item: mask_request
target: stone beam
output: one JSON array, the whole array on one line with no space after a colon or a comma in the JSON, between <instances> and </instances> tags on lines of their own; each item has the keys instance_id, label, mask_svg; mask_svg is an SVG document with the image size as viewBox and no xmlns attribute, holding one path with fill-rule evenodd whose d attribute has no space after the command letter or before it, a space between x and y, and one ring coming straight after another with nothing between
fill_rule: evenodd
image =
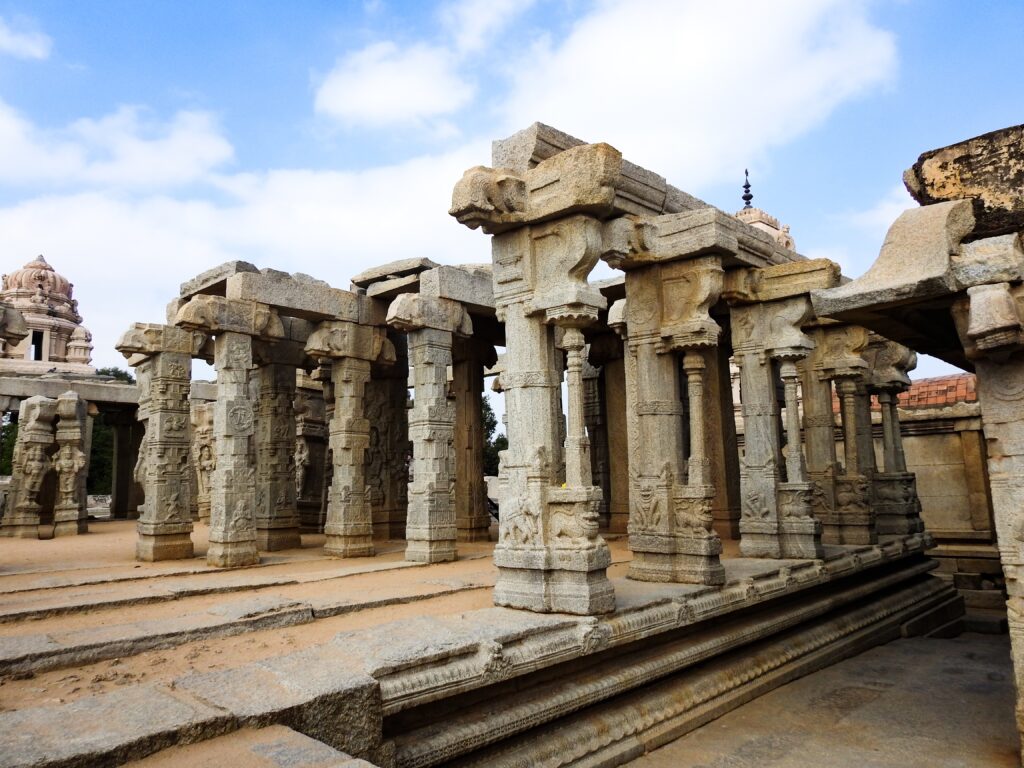
<instances>
[{"instance_id":1,"label":"stone beam","mask_svg":"<svg viewBox=\"0 0 1024 768\"><path fill-rule=\"evenodd\" d=\"M234 260L222 264L201 273L197 276L181 284L179 294L182 299L188 299L197 294L205 294L225 296L226 280L232 275L245 272L252 273L258 273L259 269L250 263L244 261Z\"/></svg>"},{"instance_id":2,"label":"stone beam","mask_svg":"<svg viewBox=\"0 0 1024 768\"><path fill-rule=\"evenodd\" d=\"M226 279L226 296L228 300L253 302L270 306L279 314L298 317L313 321L330 320L359 321L358 297L353 293L332 287L326 282L305 276L292 275L274 270L265 269L257 273L239 272Z\"/></svg>"},{"instance_id":3,"label":"stone beam","mask_svg":"<svg viewBox=\"0 0 1024 768\"><path fill-rule=\"evenodd\" d=\"M419 274L419 293L460 302L471 312L482 314L493 314L495 305L491 265L468 267L440 266Z\"/></svg>"},{"instance_id":4,"label":"stone beam","mask_svg":"<svg viewBox=\"0 0 1024 768\"><path fill-rule=\"evenodd\" d=\"M1024 228L1024 124L992 132L921 154L916 163L904 173L904 182L911 195L923 206L960 199L972 199L976 222L971 236L980 238L1015 232Z\"/></svg>"}]
</instances>

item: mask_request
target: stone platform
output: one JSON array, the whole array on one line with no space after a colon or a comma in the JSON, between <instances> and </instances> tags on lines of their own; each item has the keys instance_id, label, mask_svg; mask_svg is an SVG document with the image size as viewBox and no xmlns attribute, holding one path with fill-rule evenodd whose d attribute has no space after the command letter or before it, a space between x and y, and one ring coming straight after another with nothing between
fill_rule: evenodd
<instances>
[{"instance_id":1,"label":"stone platform","mask_svg":"<svg viewBox=\"0 0 1024 768\"><path fill-rule=\"evenodd\" d=\"M950 586L928 575L934 564L922 554L928 542L918 534L871 546L828 547L822 560L803 561L724 557L726 584L722 587L645 584L624 579L630 558L622 540L610 541L617 612L601 618L532 613L491 607L495 572L488 543L459 544L462 560L428 566L404 562L401 542L378 542L377 558L323 559L321 537L303 537L304 548L275 553L257 567L217 571L198 559L138 566L113 544L132 535L130 526L112 521L77 541L75 562L53 557L62 542L22 542L5 550L0 579L0 675L0 766L118 765L190 743L216 752L214 740L247 728L283 726L339 752L380 766L491 765L616 765L634 756L637 743L650 749L792 679L902 634L955 630L963 605ZM205 548L199 527L197 555Z\"/></svg>"}]
</instances>

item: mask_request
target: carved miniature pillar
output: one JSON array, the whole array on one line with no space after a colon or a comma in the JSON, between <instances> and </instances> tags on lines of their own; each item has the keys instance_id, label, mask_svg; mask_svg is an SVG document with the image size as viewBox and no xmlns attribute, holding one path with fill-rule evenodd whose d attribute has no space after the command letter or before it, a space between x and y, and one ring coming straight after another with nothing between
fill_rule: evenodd
<instances>
[{"instance_id":1,"label":"carved miniature pillar","mask_svg":"<svg viewBox=\"0 0 1024 768\"><path fill-rule=\"evenodd\" d=\"M253 439L255 415L249 395L249 374L253 366L251 337L242 333L224 332L217 335L215 341L215 364L217 371L217 398L214 408L214 427L216 450L216 467L213 472L210 492L211 502L210 542L207 558L208 564L222 567L249 565L260 562L256 542L255 514L256 496L256 472Z\"/></svg>"},{"instance_id":2,"label":"carved miniature pillar","mask_svg":"<svg viewBox=\"0 0 1024 768\"><path fill-rule=\"evenodd\" d=\"M288 365L272 363L258 367L256 374L259 388L259 396L255 434L256 470L256 506L255 523L258 549L268 552L301 547L295 485L295 419L293 405L295 394L295 367Z\"/></svg>"},{"instance_id":3,"label":"carved miniature pillar","mask_svg":"<svg viewBox=\"0 0 1024 768\"><path fill-rule=\"evenodd\" d=\"M323 390L318 383L302 377L301 385L297 390L294 405L296 417L296 432L294 462L297 505L300 517L301 531L320 533L323 529L323 499L327 428Z\"/></svg>"},{"instance_id":4,"label":"carved miniature pillar","mask_svg":"<svg viewBox=\"0 0 1024 768\"><path fill-rule=\"evenodd\" d=\"M50 456L53 452L53 423L57 413L57 401L40 396L33 396L21 402L18 421L18 434L12 461L12 477L9 489L7 504L0 529L2 535L21 538L50 538L50 532L42 530L43 516L49 517L49 510L45 510L44 487L47 476L51 469Z\"/></svg>"},{"instance_id":5,"label":"carved miniature pillar","mask_svg":"<svg viewBox=\"0 0 1024 768\"><path fill-rule=\"evenodd\" d=\"M142 485L145 500L140 509L136 555L139 560L151 561L192 557L194 551L190 535L193 527L189 506L188 452L189 396L192 358L195 340L191 332L170 326L135 324L118 340L117 349L135 366L140 390L138 418L146 424L134 473L137 481Z\"/></svg>"},{"instance_id":6,"label":"carved miniature pillar","mask_svg":"<svg viewBox=\"0 0 1024 768\"><path fill-rule=\"evenodd\" d=\"M899 427L898 417L895 411L895 404L897 393L889 390L880 390L877 395L880 408L883 443L883 466L886 473L905 471L905 458L901 468L897 455L896 443Z\"/></svg>"},{"instance_id":7,"label":"carved miniature pillar","mask_svg":"<svg viewBox=\"0 0 1024 768\"><path fill-rule=\"evenodd\" d=\"M490 517L486 503L486 487L483 474L484 454L484 435L482 419L482 399L484 364L482 354L488 353L474 340L456 341L457 358L453 365L452 389L454 393L455 419L454 447L455 467L455 515L458 541L486 541L489 537ZM494 360L493 348L489 344L490 360Z\"/></svg>"},{"instance_id":8,"label":"carved miniature pillar","mask_svg":"<svg viewBox=\"0 0 1024 768\"><path fill-rule=\"evenodd\" d=\"M807 472L811 488L812 515L822 523L822 542L829 544L843 544L840 520L835 509L835 484L837 476L841 475L836 454L835 418L833 407L833 393L832 382L824 370L824 352L826 348L826 335L824 330L819 328L811 332L815 347L805 363L802 384L802 400Z\"/></svg>"},{"instance_id":9,"label":"carved miniature pillar","mask_svg":"<svg viewBox=\"0 0 1024 768\"><path fill-rule=\"evenodd\" d=\"M583 369L584 395L584 418L587 432L590 442L591 468L594 485L602 489L602 498L599 508L599 522L602 529L607 530L609 526L609 507L611 495L609 471L608 438L605 420L604 401L601 370L585 361Z\"/></svg>"},{"instance_id":10,"label":"carved miniature pillar","mask_svg":"<svg viewBox=\"0 0 1024 768\"><path fill-rule=\"evenodd\" d=\"M54 510L54 536L73 535L88 532L87 509L84 482L88 464L84 446L84 430L87 422L86 405L73 390L62 394L57 400L57 411L58 419L56 435L58 451L51 461L57 473L57 495Z\"/></svg>"},{"instance_id":11,"label":"carved miniature pillar","mask_svg":"<svg viewBox=\"0 0 1024 768\"><path fill-rule=\"evenodd\" d=\"M196 500L198 519L209 524L210 517L212 478L217 465L214 435L214 403L196 400L191 406L190 412L192 425L191 459L195 474L197 495Z\"/></svg>"}]
</instances>

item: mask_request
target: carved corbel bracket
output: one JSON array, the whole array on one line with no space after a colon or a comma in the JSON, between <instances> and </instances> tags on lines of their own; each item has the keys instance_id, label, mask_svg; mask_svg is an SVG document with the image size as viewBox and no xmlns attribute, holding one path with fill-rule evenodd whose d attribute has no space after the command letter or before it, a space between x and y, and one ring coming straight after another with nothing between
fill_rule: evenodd
<instances>
[{"instance_id":1,"label":"carved corbel bracket","mask_svg":"<svg viewBox=\"0 0 1024 768\"><path fill-rule=\"evenodd\" d=\"M396 358L394 347L386 337L385 329L374 326L365 326L345 321L325 321L319 324L306 342L305 350L307 354L322 364L335 359L348 357L380 363L394 362Z\"/></svg>"},{"instance_id":2,"label":"carved corbel bracket","mask_svg":"<svg viewBox=\"0 0 1024 768\"><path fill-rule=\"evenodd\" d=\"M916 353L903 345L872 335L863 356L869 364L871 378L870 386L873 390L898 392L908 388L911 382L908 372L916 367L917 361Z\"/></svg>"},{"instance_id":3,"label":"carved corbel bracket","mask_svg":"<svg viewBox=\"0 0 1024 768\"><path fill-rule=\"evenodd\" d=\"M268 340L273 340L286 338L285 328L277 312L272 307L258 302L200 294L192 297L178 309L173 325L190 330L210 332L234 332Z\"/></svg>"},{"instance_id":4,"label":"carved corbel bracket","mask_svg":"<svg viewBox=\"0 0 1024 768\"><path fill-rule=\"evenodd\" d=\"M969 287L965 298L959 300L952 308L953 317L967 357L973 359L988 357L998 360L1003 359L1024 347L1024 286L1011 287L1010 283L1002 282Z\"/></svg>"},{"instance_id":5,"label":"carved corbel bracket","mask_svg":"<svg viewBox=\"0 0 1024 768\"><path fill-rule=\"evenodd\" d=\"M823 378L858 378L865 375L869 366L863 355L869 342L869 331L859 326L846 325L848 326L829 326L824 329L824 348L820 356L819 375Z\"/></svg>"},{"instance_id":6,"label":"carved corbel bracket","mask_svg":"<svg viewBox=\"0 0 1024 768\"><path fill-rule=\"evenodd\" d=\"M461 303L452 300L409 293L400 295L394 299L388 309L386 321L389 326L405 333L419 329L428 328L450 332L459 337L472 337L473 329L471 317Z\"/></svg>"},{"instance_id":7,"label":"carved corbel bracket","mask_svg":"<svg viewBox=\"0 0 1024 768\"><path fill-rule=\"evenodd\" d=\"M169 325L146 323L134 323L121 337L114 347L134 365L143 359L162 352L171 352L187 354L191 356L197 355L206 340L206 334Z\"/></svg>"}]
</instances>

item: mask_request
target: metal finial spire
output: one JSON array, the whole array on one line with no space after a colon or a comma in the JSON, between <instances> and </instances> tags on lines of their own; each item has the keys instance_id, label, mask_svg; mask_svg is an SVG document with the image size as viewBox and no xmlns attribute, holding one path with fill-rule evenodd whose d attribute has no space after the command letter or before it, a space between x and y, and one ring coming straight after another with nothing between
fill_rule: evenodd
<instances>
[{"instance_id":1,"label":"metal finial spire","mask_svg":"<svg viewBox=\"0 0 1024 768\"><path fill-rule=\"evenodd\" d=\"M751 203L753 196L751 192L751 185L749 181L749 173L748 169L745 169L745 182L743 186L744 192L742 199L744 202L744 210L752 208Z\"/></svg>"}]
</instances>

